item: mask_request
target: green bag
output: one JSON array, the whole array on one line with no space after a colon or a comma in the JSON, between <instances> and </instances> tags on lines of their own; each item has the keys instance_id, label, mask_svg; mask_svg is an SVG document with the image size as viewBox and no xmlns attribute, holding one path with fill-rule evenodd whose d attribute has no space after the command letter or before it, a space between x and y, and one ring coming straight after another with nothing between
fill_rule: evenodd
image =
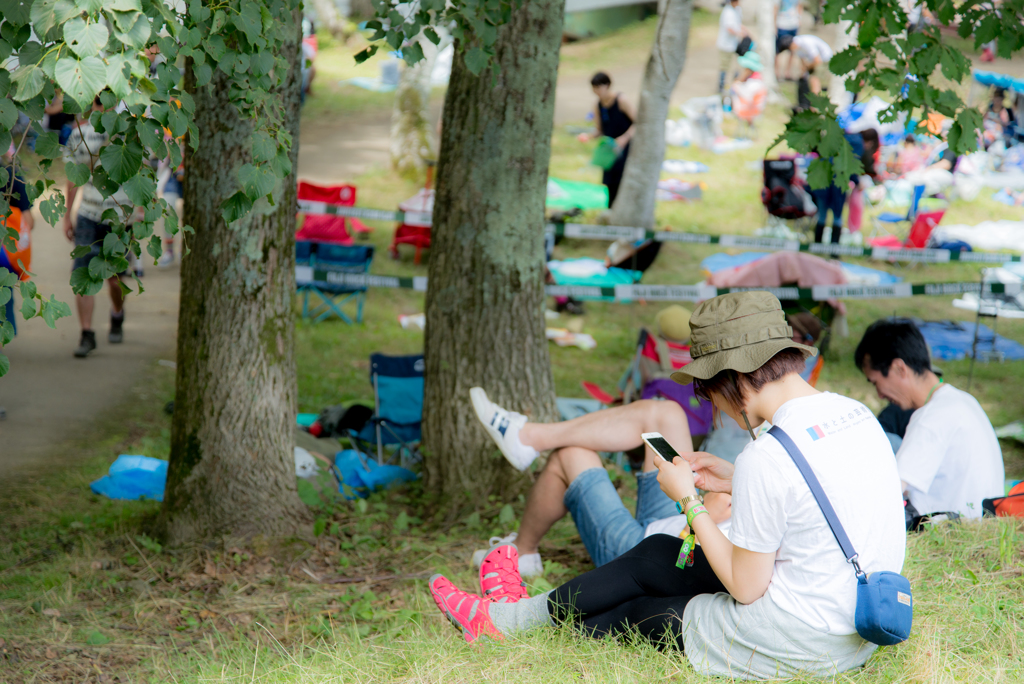
<instances>
[{"instance_id":1,"label":"green bag","mask_svg":"<svg viewBox=\"0 0 1024 684\"><path fill-rule=\"evenodd\" d=\"M609 169L614 165L618 158L618 152L615 141L612 137L605 136L600 138L597 147L594 152L591 163L605 170Z\"/></svg>"}]
</instances>

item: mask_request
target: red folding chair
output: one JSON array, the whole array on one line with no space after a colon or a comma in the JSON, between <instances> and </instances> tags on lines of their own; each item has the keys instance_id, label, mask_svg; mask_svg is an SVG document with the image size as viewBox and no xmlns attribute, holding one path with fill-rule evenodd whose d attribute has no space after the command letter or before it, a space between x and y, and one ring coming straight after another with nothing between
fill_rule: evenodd
<instances>
[{"instance_id":1,"label":"red folding chair","mask_svg":"<svg viewBox=\"0 0 1024 684\"><path fill-rule=\"evenodd\" d=\"M349 230L359 233L369 233L371 229L357 219L334 215L326 212L327 207L334 206L352 207L356 203L356 187L348 184L329 186L316 185L307 181L298 181L298 200L321 203L325 205L325 213L301 212L305 217L301 228L296 235L296 239L345 245L353 245L353 240Z\"/></svg>"},{"instance_id":2,"label":"red folding chair","mask_svg":"<svg viewBox=\"0 0 1024 684\"><path fill-rule=\"evenodd\" d=\"M398 208L404 212L404 220L396 228L393 240L389 250L393 258L398 259L398 246L404 244L415 247L414 264L420 264L422 250L430 247L431 238L432 213L434 202L434 189L424 188L411 198L401 203Z\"/></svg>"}]
</instances>

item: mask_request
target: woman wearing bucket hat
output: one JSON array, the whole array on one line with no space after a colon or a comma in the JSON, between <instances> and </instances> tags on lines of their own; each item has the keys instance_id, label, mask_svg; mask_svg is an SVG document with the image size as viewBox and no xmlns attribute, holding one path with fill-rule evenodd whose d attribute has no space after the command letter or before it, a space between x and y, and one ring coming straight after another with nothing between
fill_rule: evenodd
<instances>
[{"instance_id":1,"label":"woman wearing bucket hat","mask_svg":"<svg viewBox=\"0 0 1024 684\"><path fill-rule=\"evenodd\" d=\"M748 445L733 465L701 452L660 464L661 488L687 512L699 545L692 547L692 537L652 535L624 555L545 594L523 599L517 572L500 558L510 547L497 547L489 567L502 588L485 599L463 592L439 574L430 579L431 592L440 609L470 641L484 635L495 638L544 625L570 623L595 636L633 632L652 642L682 649L697 672L749 679L765 679L811 673L831 676L863 665L876 647L858 636L854 622L857 580L799 469L775 436L766 433ZM673 375L681 383L696 382L696 390L737 421L750 426L768 422L787 433L806 457L859 554L865 572L901 570L905 552L905 535L899 479L890 444L870 410L850 398L816 391L797 375L814 349L794 342L777 298L765 291L723 295L700 304L690 319L692 363ZM727 538L703 512L697 488L733 494L732 526Z\"/></svg>"}]
</instances>

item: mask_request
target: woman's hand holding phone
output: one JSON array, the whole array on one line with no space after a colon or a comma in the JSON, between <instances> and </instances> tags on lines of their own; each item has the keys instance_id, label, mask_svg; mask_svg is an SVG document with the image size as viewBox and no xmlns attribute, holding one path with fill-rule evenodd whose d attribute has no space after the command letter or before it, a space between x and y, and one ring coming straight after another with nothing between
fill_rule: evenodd
<instances>
[{"instance_id":1,"label":"woman's hand holding phone","mask_svg":"<svg viewBox=\"0 0 1024 684\"><path fill-rule=\"evenodd\" d=\"M694 481L694 476L687 461L680 456L676 456L671 463L661 458L656 461L659 472L657 478L662 491L674 501L678 501L685 497L696 494L696 487Z\"/></svg>"}]
</instances>

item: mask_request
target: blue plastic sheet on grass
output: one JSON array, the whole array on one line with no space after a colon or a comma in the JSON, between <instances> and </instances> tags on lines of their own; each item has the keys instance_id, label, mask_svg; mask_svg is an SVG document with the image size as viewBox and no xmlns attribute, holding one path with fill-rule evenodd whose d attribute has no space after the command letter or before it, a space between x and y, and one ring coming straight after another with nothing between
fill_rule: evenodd
<instances>
[{"instance_id":1,"label":"blue plastic sheet on grass","mask_svg":"<svg viewBox=\"0 0 1024 684\"><path fill-rule=\"evenodd\" d=\"M946 360L970 359L976 323L956 321L928 321L916 322L930 348L933 359ZM995 351L1001 352L1006 360L1024 360L1024 345L996 334L995 339ZM984 325L980 325L977 350L987 352L993 350L993 331Z\"/></svg>"},{"instance_id":2,"label":"blue plastic sheet on grass","mask_svg":"<svg viewBox=\"0 0 1024 684\"><path fill-rule=\"evenodd\" d=\"M717 253L705 258L701 263L701 268L710 273L715 273L722 270L743 266L769 256L769 253L755 252L748 252L736 254ZM855 264L843 262L841 266L850 281L874 285L886 285L901 282L900 278L882 270Z\"/></svg>"},{"instance_id":3,"label":"blue plastic sheet on grass","mask_svg":"<svg viewBox=\"0 0 1024 684\"><path fill-rule=\"evenodd\" d=\"M110 467L107 475L91 483L90 488L94 493L118 500L130 500L147 499L163 501L168 465L168 461L139 455L120 455Z\"/></svg>"},{"instance_id":4,"label":"blue plastic sheet on grass","mask_svg":"<svg viewBox=\"0 0 1024 684\"><path fill-rule=\"evenodd\" d=\"M335 466L343 482L341 492L348 499L367 498L372 491L382 488L388 488L395 485L417 479L418 475L412 471L395 465L379 465L374 460L363 457L357 450L347 449L338 452L335 457Z\"/></svg>"}]
</instances>

